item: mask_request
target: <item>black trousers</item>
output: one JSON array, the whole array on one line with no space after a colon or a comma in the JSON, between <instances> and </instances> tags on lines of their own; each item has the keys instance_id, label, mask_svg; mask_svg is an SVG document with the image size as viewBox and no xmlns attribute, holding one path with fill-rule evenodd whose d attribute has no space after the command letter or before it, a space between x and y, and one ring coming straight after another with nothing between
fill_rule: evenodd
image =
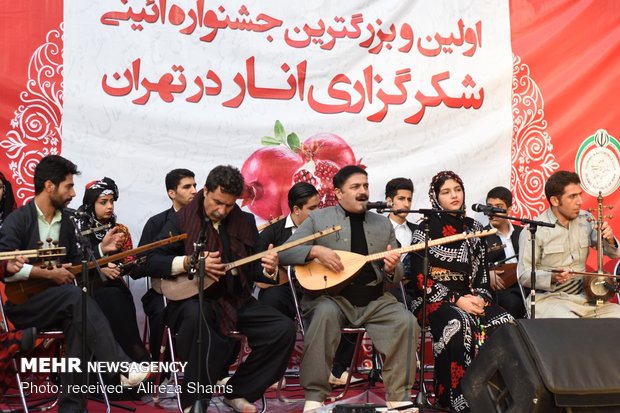
<instances>
[{"instance_id":1,"label":"black trousers","mask_svg":"<svg viewBox=\"0 0 620 413\"><path fill-rule=\"evenodd\" d=\"M163 332L165 324L165 316L166 308L164 302L163 296L152 288L150 288L141 298L144 312L148 319L149 325L149 344L152 360L157 361L160 359L160 349L163 337ZM170 359L169 358L168 354L166 354L166 360Z\"/></svg>"},{"instance_id":2,"label":"black trousers","mask_svg":"<svg viewBox=\"0 0 620 413\"><path fill-rule=\"evenodd\" d=\"M7 316L17 328L22 329L34 326L40 331L55 329L61 329L65 336L65 349L66 357L80 357L82 349L82 340L86 340L87 352L88 361L94 356L99 361L131 361L115 340L107 319L95 301L88 296L87 301L87 331L82 330L82 291L73 284L53 287L35 295L23 304L15 305L7 302L6 309ZM83 384L85 379L81 373L67 373L61 375L61 395L59 403L59 413L74 413L83 411L86 407L78 394L66 392L66 385ZM81 366L83 372L87 366Z\"/></svg>"},{"instance_id":3,"label":"black trousers","mask_svg":"<svg viewBox=\"0 0 620 413\"><path fill-rule=\"evenodd\" d=\"M516 284L504 290L496 291L492 292L494 300L498 305L502 307L516 319L523 318L526 316L526 310L524 302L519 286ZM529 296L530 289L524 288L524 294Z\"/></svg>"},{"instance_id":4,"label":"black trousers","mask_svg":"<svg viewBox=\"0 0 620 413\"><path fill-rule=\"evenodd\" d=\"M284 374L296 337L296 329L292 320L271 307L260 304L252 299L238 311L237 329L247 337L251 352L247 358L239 367L229 381L232 391L224 396L230 399L242 397L252 402L260 398L267 388ZM204 304L203 335L203 346L199 354L197 344L197 325L200 315L198 299L192 298L184 301L172 301L168 304L166 317L168 324L176 334L176 350L181 359L188 362L185 371L181 400L183 407L191 406L197 399L210 399L211 395L208 391L194 391L208 389L207 385L214 385L234 360L238 349L237 340L220 334L211 302L207 299ZM196 360L203 363L203 387L198 385L198 366Z\"/></svg>"},{"instance_id":5,"label":"black trousers","mask_svg":"<svg viewBox=\"0 0 620 413\"><path fill-rule=\"evenodd\" d=\"M131 292L127 286L120 280L114 280L108 282L94 290L93 297L110 323L114 337L126 354L134 361L148 361L150 358L146 350L138 329L135 306Z\"/></svg>"}]
</instances>

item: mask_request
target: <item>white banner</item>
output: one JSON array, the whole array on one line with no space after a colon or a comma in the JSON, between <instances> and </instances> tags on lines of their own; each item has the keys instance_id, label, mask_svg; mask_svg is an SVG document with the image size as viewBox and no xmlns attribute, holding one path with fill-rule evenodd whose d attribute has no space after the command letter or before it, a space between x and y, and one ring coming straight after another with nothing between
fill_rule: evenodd
<instances>
[{"instance_id":1,"label":"white banner","mask_svg":"<svg viewBox=\"0 0 620 413\"><path fill-rule=\"evenodd\" d=\"M136 240L146 219L169 206L163 179L168 170L181 167L194 170L200 187L213 166L227 163L241 168L254 198L245 201L260 221L284 212L286 193L295 180L306 179L321 187L324 203L331 203L329 183L335 169L354 161L367 166L373 200L383 199L384 184L393 177L410 177L416 186L414 206L428 206L427 188L433 174L447 168L459 173L465 182L468 204L479 201L493 185L509 186L512 120L511 111L512 60L508 1L352 1L348 2L234 1L221 2L160 0L91 2L65 1L63 155L76 162L82 172L76 186L80 200L85 182L108 176L116 181L121 191L117 209L119 221L129 226ZM273 133L276 119L281 121L286 133Z\"/></svg>"}]
</instances>

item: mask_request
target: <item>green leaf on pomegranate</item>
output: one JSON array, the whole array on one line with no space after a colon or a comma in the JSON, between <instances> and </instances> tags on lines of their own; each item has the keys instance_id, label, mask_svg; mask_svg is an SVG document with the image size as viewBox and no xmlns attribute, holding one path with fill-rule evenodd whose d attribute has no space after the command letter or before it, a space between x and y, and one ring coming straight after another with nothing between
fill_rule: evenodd
<instances>
[{"instance_id":1,"label":"green leaf on pomegranate","mask_svg":"<svg viewBox=\"0 0 620 413\"><path fill-rule=\"evenodd\" d=\"M287 142L289 147L295 152L297 152L301 145L300 140L297 134L295 133L290 133L287 137Z\"/></svg>"},{"instance_id":2,"label":"green leaf on pomegranate","mask_svg":"<svg viewBox=\"0 0 620 413\"><path fill-rule=\"evenodd\" d=\"M280 141L272 137L269 136L265 136L261 138L261 144L266 146L273 145L280 145L281 143Z\"/></svg>"},{"instance_id":3,"label":"green leaf on pomegranate","mask_svg":"<svg viewBox=\"0 0 620 413\"><path fill-rule=\"evenodd\" d=\"M276 139L281 143L285 143L285 137L286 137L284 128L282 124L279 120L276 120L274 128L274 133L275 139Z\"/></svg>"}]
</instances>

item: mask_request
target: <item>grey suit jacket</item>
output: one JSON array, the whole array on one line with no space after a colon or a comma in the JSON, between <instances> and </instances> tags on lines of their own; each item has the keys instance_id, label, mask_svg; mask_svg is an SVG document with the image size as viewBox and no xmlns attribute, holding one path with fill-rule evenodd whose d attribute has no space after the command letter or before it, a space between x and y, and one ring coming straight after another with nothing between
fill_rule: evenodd
<instances>
[{"instance_id":1,"label":"grey suit jacket","mask_svg":"<svg viewBox=\"0 0 620 413\"><path fill-rule=\"evenodd\" d=\"M335 250L351 251L351 223L340 204L335 206L313 211L288 240L287 242L293 241L337 225L343 226L341 230L308 243L278 253L280 265L296 265L305 263L313 245L320 245ZM372 212L366 212L364 228L369 254L379 253L387 250L387 246L391 245L393 249L398 247L393 228L388 218ZM377 277L371 285L381 283L386 276L390 281L399 282L403 276L403 267L401 263L397 265L393 277L383 271L383 260L371 262Z\"/></svg>"}]
</instances>

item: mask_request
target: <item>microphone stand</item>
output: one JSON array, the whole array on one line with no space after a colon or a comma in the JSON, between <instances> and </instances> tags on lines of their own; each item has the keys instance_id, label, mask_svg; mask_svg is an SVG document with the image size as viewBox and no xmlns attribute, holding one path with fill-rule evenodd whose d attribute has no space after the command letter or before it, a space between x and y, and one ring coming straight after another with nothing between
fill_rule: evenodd
<instances>
[{"instance_id":1,"label":"microphone stand","mask_svg":"<svg viewBox=\"0 0 620 413\"><path fill-rule=\"evenodd\" d=\"M530 292L530 318L535 320L535 304L536 268L535 261L536 261L535 254L535 236L538 226L554 228L555 224L527 219L504 215L500 215L496 213L486 213L484 214L490 217L498 217L503 219L507 219L511 221L517 221L525 224L529 224L528 229L530 233L531 257L530 280L531 287Z\"/></svg>"},{"instance_id":2,"label":"microphone stand","mask_svg":"<svg viewBox=\"0 0 620 413\"><path fill-rule=\"evenodd\" d=\"M429 266L428 246L430 235L430 229L428 225L428 219L433 214L457 214L461 215L465 214L465 210L457 210L449 211L445 210L429 209L408 210L402 209L380 211L384 212L391 212L395 214L405 213L417 213L423 215L421 226L424 232L423 278L422 299L422 319L420 327L422 340L420 347L420 388L416 398L415 404L421 413L426 409L432 409L435 411L441 411L452 412L451 409L442 408L431 405L426 394L426 387L424 384L424 378L425 346L426 335L429 331L426 321L427 309L427 288L426 288L429 272Z\"/></svg>"},{"instance_id":3,"label":"microphone stand","mask_svg":"<svg viewBox=\"0 0 620 413\"><path fill-rule=\"evenodd\" d=\"M91 243L88 239L82 232L79 221L75 215L70 215L70 221L74 228L78 248L82 257L81 261L82 295L82 318L81 322L82 332L81 364L83 371L83 380L84 384L88 384L88 370L86 367L88 362L87 357L87 334L88 324L87 320L88 310L88 298L90 286L88 270L88 263L92 261L99 275L103 279L100 269L93 252ZM87 394L83 392L81 396L84 407L86 406Z\"/></svg>"},{"instance_id":4,"label":"microphone stand","mask_svg":"<svg viewBox=\"0 0 620 413\"><path fill-rule=\"evenodd\" d=\"M206 227L209 221L206 216L202 225L201 231L196 242L193 243L194 249L193 253L190 258L190 262L188 272L188 279L192 280L196 274L198 282L198 298L200 317L198 318L197 333L197 353L198 357L197 364L197 371L198 383L202 385L203 379L203 363L200 359L202 355L203 337L203 315L204 295L205 261L203 255L206 247L207 235ZM205 403L205 399L197 399L191 409L191 413L204 413L210 402Z\"/></svg>"}]
</instances>

